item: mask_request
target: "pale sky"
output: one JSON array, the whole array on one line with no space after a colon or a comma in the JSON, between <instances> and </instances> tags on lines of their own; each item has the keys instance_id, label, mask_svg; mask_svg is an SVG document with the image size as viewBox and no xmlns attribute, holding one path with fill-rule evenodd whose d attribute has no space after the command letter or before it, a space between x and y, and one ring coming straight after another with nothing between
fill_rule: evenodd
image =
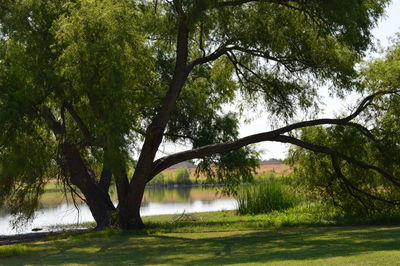
<instances>
[{"instance_id":1,"label":"pale sky","mask_svg":"<svg viewBox=\"0 0 400 266\"><path fill-rule=\"evenodd\" d=\"M394 37L397 32L400 32L400 0L393 0L386 10L386 16L381 19L373 32L376 39L375 43L384 47L388 46L389 42L389 38ZM325 111L318 114L318 117L332 117L336 114L340 114L346 111L349 105L352 106L351 102L356 103L355 95L349 95L345 101L334 98L329 98L328 93L326 88L321 88L320 94L323 96L326 107L322 106ZM258 150L262 151L261 155L262 159L278 158L283 160L286 156L289 145L287 145L271 142L264 142L256 144ZM261 114L249 124L243 124L240 130L240 136L242 137L270 130L270 122L268 114ZM160 147L161 151L159 152L157 157L188 149L188 147L177 145L165 144ZM377 54L372 52L367 55L368 58L379 56Z\"/></svg>"}]
</instances>

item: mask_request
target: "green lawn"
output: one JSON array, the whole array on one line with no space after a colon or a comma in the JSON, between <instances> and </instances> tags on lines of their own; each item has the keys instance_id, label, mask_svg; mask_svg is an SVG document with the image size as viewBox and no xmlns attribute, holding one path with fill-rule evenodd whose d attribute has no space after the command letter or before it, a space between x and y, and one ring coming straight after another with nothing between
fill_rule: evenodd
<instances>
[{"instance_id":1,"label":"green lawn","mask_svg":"<svg viewBox=\"0 0 400 266\"><path fill-rule=\"evenodd\" d=\"M196 218L198 221L184 221L172 222L176 217L168 216L151 217L152 222L148 230L140 232L123 232L116 230L65 235L34 243L0 247L0 265L52 265L56 264L71 265L85 264L100 265L145 264L188 264L193 265L204 264L208 265L229 264L272 264L276 265L299 264L331 265L344 264L368 264L395 265L400 262L400 226L326 226L322 227L311 223L306 227L293 224L275 224L265 221L269 215L245 216L236 216L232 211L212 213L196 214L187 218Z\"/></svg>"}]
</instances>

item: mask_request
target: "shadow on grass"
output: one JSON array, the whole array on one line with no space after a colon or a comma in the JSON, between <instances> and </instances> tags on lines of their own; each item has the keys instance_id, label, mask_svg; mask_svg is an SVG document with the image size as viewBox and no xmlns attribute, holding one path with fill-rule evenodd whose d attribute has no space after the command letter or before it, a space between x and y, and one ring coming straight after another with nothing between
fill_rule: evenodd
<instances>
[{"instance_id":1,"label":"shadow on grass","mask_svg":"<svg viewBox=\"0 0 400 266\"><path fill-rule=\"evenodd\" d=\"M13 264L97 264L115 265L126 264L216 264L278 262L284 260L291 260L295 261L321 259L342 256L352 256L374 251L395 251L400 249L400 227L350 227L348 228L320 228L271 231L245 232L229 232L224 235L217 233L190 233L167 235L145 235L132 232L117 234L106 236L74 238L52 242L48 244L38 245L38 254L33 254L1 260L0 263Z\"/></svg>"}]
</instances>

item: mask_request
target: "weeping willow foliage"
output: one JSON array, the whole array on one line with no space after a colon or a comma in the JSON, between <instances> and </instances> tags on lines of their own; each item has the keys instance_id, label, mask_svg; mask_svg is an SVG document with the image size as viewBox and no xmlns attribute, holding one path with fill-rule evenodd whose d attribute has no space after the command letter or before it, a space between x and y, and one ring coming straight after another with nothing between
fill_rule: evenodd
<instances>
[{"instance_id":1,"label":"weeping willow foliage","mask_svg":"<svg viewBox=\"0 0 400 266\"><path fill-rule=\"evenodd\" d=\"M400 199L400 141L399 137L400 99L398 92L399 84L398 74L400 70L400 44L396 38L381 58L365 63L362 72L363 76L362 85L365 90L374 92L383 90L394 91L394 93L376 98L373 103L364 113L360 120L362 126L346 127L341 126L313 128L301 131L301 138L308 142L321 145L327 145L331 149L355 160L336 159L336 164L330 155L317 154L298 148L291 149L290 160L295 169L295 174L300 182L304 184L328 205L337 207L343 214L361 216L379 214L398 214ZM365 163L376 168L366 168ZM335 165L340 171L335 170Z\"/></svg>"}]
</instances>

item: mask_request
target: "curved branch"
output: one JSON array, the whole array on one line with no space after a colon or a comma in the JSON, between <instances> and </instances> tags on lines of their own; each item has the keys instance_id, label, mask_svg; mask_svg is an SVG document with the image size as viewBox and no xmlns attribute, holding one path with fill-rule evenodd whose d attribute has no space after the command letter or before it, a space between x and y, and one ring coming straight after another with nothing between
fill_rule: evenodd
<instances>
[{"instance_id":1,"label":"curved branch","mask_svg":"<svg viewBox=\"0 0 400 266\"><path fill-rule=\"evenodd\" d=\"M224 55L229 51L233 49L232 47L227 47L227 45L223 45L216 49L215 51L208 55L195 59L192 61L188 63L187 70L188 71L192 70L196 65L202 64L213 61Z\"/></svg>"},{"instance_id":2,"label":"curved branch","mask_svg":"<svg viewBox=\"0 0 400 266\"><path fill-rule=\"evenodd\" d=\"M289 143L306 149L315 152L333 156L341 159L366 170L372 170L378 173L383 176L389 180L395 185L400 187L400 183L399 179L394 177L385 171L380 168L376 166L365 163L352 158L344 154L335 151L327 147L306 142L293 137L281 135L273 139L275 141L285 143Z\"/></svg>"},{"instance_id":3,"label":"curved branch","mask_svg":"<svg viewBox=\"0 0 400 266\"><path fill-rule=\"evenodd\" d=\"M338 177L345 183L346 187L353 189L355 191L375 200L395 205L400 205L400 201L398 200L390 200L379 197L364 191L360 189L354 185L346 178L341 170L338 160L335 156L331 156L331 159L332 165L335 171L336 176ZM356 195L349 190L349 191L353 197L357 198L363 205L367 210L368 208L362 200Z\"/></svg>"},{"instance_id":4,"label":"curved branch","mask_svg":"<svg viewBox=\"0 0 400 266\"><path fill-rule=\"evenodd\" d=\"M323 151L327 154L332 154L332 151L325 147L322 147L306 143L294 138L282 135L291 131L302 128L321 125L346 125L366 108L376 96L383 94L390 93L386 91L381 91L368 96L363 99L357 109L353 113L346 117L339 119L319 119L300 122L289 125L278 129L241 138L231 142L220 143L207 145L197 148L177 153L160 158L153 163L153 169L148 181L157 174L169 167L177 163L191 159L202 158L215 154L227 152L238 149L251 144L266 141L274 141L294 144L312 150ZM389 175L385 173L388 178L395 182L398 182ZM351 158L345 157L350 160ZM334 155L338 155L335 152Z\"/></svg>"}]
</instances>

